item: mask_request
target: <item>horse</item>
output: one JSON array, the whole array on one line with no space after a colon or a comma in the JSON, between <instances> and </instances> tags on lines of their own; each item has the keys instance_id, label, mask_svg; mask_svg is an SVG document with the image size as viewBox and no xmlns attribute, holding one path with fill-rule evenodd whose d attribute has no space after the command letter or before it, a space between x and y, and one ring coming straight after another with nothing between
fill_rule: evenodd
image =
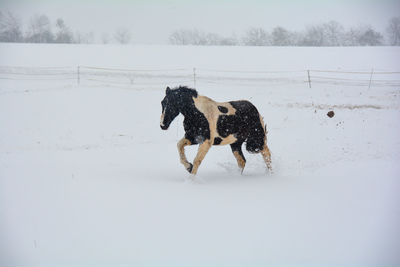
<instances>
[{"instance_id":1,"label":"horse","mask_svg":"<svg viewBox=\"0 0 400 267\"><path fill-rule=\"evenodd\" d=\"M200 96L196 90L185 86L180 86L172 89L168 86L165 91L165 98L161 101L162 111L160 122L160 126L162 130L167 130L174 119L180 114L184 115L183 127L184 125L185 135L177 144L180 160L187 171L193 175L196 175L200 165L212 145L230 145L234 156L236 158L239 169L243 174L246 161L242 151L242 144L246 142L246 150L251 153L261 153L268 170L272 173L271 162L271 154L267 144L267 131L262 118L255 106L247 100L243 100L226 102L217 102L205 96ZM199 144L198 151L192 165L187 159L184 150L187 146Z\"/></svg>"}]
</instances>

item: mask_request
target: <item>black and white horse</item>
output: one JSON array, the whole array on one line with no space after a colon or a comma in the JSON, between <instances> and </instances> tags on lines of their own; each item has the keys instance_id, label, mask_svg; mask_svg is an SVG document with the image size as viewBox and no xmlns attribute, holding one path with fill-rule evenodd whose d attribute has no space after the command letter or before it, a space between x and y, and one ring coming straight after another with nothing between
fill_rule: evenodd
<instances>
[{"instance_id":1,"label":"black and white horse","mask_svg":"<svg viewBox=\"0 0 400 267\"><path fill-rule=\"evenodd\" d=\"M183 126L184 124L185 135L177 144L181 162L188 172L195 175L197 173L199 166L212 145L230 145L233 153L242 172L245 166L246 160L242 152L241 146L245 141L247 151L254 153L261 153L268 169L271 171L271 155L267 143L266 136L267 132L262 118L253 104L246 100L225 102L216 102L205 96L198 95L196 90L181 86L173 89L166 87L166 94L162 102L162 113L160 122L160 126L163 130L167 130L172 121L181 113L184 117ZM185 155L184 150L185 146L192 145L199 144L198 152L194 160L193 164L189 163Z\"/></svg>"}]
</instances>

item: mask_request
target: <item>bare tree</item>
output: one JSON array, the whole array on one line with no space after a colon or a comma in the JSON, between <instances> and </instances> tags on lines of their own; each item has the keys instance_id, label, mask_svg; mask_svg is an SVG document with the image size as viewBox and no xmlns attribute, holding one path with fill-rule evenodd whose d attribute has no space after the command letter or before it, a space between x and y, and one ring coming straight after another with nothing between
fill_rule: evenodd
<instances>
[{"instance_id":1,"label":"bare tree","mask_svg":"<svg viewBox=\"0 0 400 267\"><path fill-rule=\"evenodd\" d=\"M190 41L189 38L188 30L180 29L182 30L177 30L172 33L169 37L169 43L175 45L188 45Z\"/></svg>"},{"instance_id":2,"label":"bare tree","mask_svg":"<svg viewBox=\"0 0 400 267\"><path fill-rule=\"evenodd\" d=\"M344 32L344 28L342 25L335 21L332 21L325 23L322 25L324 33L324 45L327 46L339 46L343 44Z\"/></svg>"},{"instance_id":3,"label":"bare tree","mask_svg":"<svg viewBox=\"0 0 400 267\"><path fill-rule=\"evenodd\" d=\"M205 45L206 43L206 39L205 41L204 35L203 33L196 29L195 29L185 32L188 34L189 44L194 45Z\"/></svg>"},{"instance_id":4,"label":"bare tree","mask_svg":"<svg viewBox=\"0 0 400 267\"><path fill-rule=\"evenodd\" d=\"M131 38L131 34L129 30L124 28L120 28L115 32L114 37L114 38L118 43L122 44L126 44L130 42Z\"/></svg>"},{"instance_id":5,"label":"bare tree","mask_svg":"<svg viewBox=\"0 0 400 267\"><path fill-rule=\"evenodd\" d=\"M243 42L245 45L254 46L266 46L271 44L270 37L268 33L262 28L257 28L253 27L253 28L248 29L243 38Z\"/></svg>"},{"instance_id":6,"label":"bare tree","mask_svg":"<svg viewBox=\"0 0 400 267\"><path fill-rule=\"evenodd\" d=\"M94 33L92 32L83 33L81 32L75 32L74 37L74 42L80 44L90 44L94 42Z\"/></svg>"},{"instance_id":7,"label":"bare tree","mask_svg":"<svg viewBox=\"0 0 400 267\"><path fill-rule=\"evenodd\" d=\"M214 33L200 33L199 40L200 40L199 43L201 45L209 45L218 46L216 45L230 46L237 45L237 38L233 36L231 37L224 37L218 34Z\"/></svg>"},{"instance_id":8,"label":"bare tree","mask_svg":"<svg viewBox=\"0 0 400 267\"><path fill-rule=\"evenodd\" d=\"M293 36L294 35L284 28L279 26L274 28L271 35L272 39L272 45L277 46L287 46L295 44L294 43Z\"/></svg>"},{"instance_id":9,"label":"bare tree","mask_svg":"<svg viewBox=\"0 0 400 267\"><path fill-rule=\"evenodd\" d=\"M356 28L357 27L353 27L346 31L345 31L343 39L343 45L346 46L355 46L359 45L359 39L361 35L362 29L361 31L360 27Z\"/></svg>"},{"instance_id":10,"label":"bare tree","mask_svg":"<svg viewBox=\"0 0 400 267\"><path fill-rule=\"evenodd\" d=\"M364 25L363 30L360 31L360 35L358 39L358 44L362 46L373 46L382 45L383 43L383 35L373 29L371 26L365 26Z\"/></svg>"},{"instance_id":11,"label":"bare tree","mask_svg":"<svg viewBox=\"0 0 400 267\"><path fill-rule=\"evenodd\" d=\"M260 28L251 28L246 32L242 38L241 45L258 46L266 46L270 45L279 46L288 46L292 45L301 46L346 46L369 45L381 45L383 42L383 37L380 33L376 31L370 26L365 26L353 27L346 31L344 27L339 23L335 21L329 21L329 22L317 25L308 26L304 32L291 31L279 26L274 28L271 34ZM182 45L239 45L237 37L227 38L214 33L208 33L197 30L182 30L175 31L170 35L169 40L170 44Z\"/></svg>"},{"instance_id":12,"label":"bare tree","mask_svg":"<svg viewBox=\"0 0 400 267\"><path fill-rule=\"evenodd\" d=\"M301 43L300 41L300 45L307 46L323 46L325 43L324 29L323 26L319 25L315 25L313 26L309 26L306 30L303 37Z\"/></svg>"},{"instance_id":13,"label":"bare tree","mask_svg":"<svg viewBox=\"0 0 400 267\"><path fill-rule=\"evenodd\" d=\"M203 32L196 29L192 29L194 30L186 30L185 33L188 36L186 37L189 42L190 45L208 45L207 34ZM213 34L210 34L209 38L213 38L216 36L210 36Z\"/></svg>"},{"instance_id":14,"label":"bare tree","mask_svg":"<svg viewBox=\"0 0 400 267\"><path fill-rule=\"evenodd\" d=\"M203 43L206 45L220 45L222 38L220 35L213 33L208 33L203 36Z\"/></svg>"},{"instance_id":15,"label":"bare tree","mask_svg":"<svg viewBox=\"0 0 400 267\"><path fill-rule=\"evenodd\" d=\"M65 24L63 19L59 18L56 22L56 26L58 30L56 34L55 41L57 43L72 43L73 41L73 37L72 33L69 29Z\"/></svg>"},{"instance_id":16,"label":"bare tree","mask_svg":"<svg viewBox=\"0 0 400 267\"><path fill-rule=\"evenodd\" d=\"M0 42L21 42L23 39L21 29L21 24L20 19L10 12L8 12L4 14L0 11Z\"/></svg>"},{"instance_id":17,"label":"bare tree","mask_svg":"<svg viewBox=\"0 0 400 267\"><path fill-rule=\"evenodd\" d=\"M302 42L304 38L303 33L295 31L294 31L292 32L291 33L291 37L292 45L295 46L301 46L302 44Z\"/></svg>"},{"instance_id":18,"label":"bare tree","mask_svg":"<svg viewBox=\"0 0 400 267\"><path fill-rule=\"evenodd\" d=\"M389 24L386 30L387 31L389 44L395 46L399 46L400 44L400 17L394 17L389 20Z\"/></svg>"},{"instance_id":19,"label":"bare tree","mask_svg":"<svg viewBox=\"0 0 400 267\"><path fill-rule=\"evenodd\" d=\"M172 44L177 45L219 45L220 41L221 41L222 37L217 34L213 33L206 33L202 31L196 30L198 29L189 30L185 29L181 29L181 30L174 31L170 36L168 41Z\"/></svg>"},{"instance_id":20,"label":"bare tree","mask_svg":"<svg viewBox=\"0 0 400 267\"><path fill-rule=\"evenodd\" d=\"M238 45L239 42L238 41L237 37L234 35L230 36L232 37L222 37L219 42L219 45L228 46L234 46Z\"/></svg>"},{"instance_id":21,"label":"bare tree","mask_svg":"<svg viewBox=\"0 0 400 267\"><path fill-rule=\"evenodd\" d=\"M234 37L222 37L221 35L214 33L207 33L200 31L196 29L190 30L186 30L182 29L173 32L169 37L169 43L175 45L237 45L237 38L233 36Z\"/></svg>"},{"instance_id":22,"label":"bare tree","mask_svg":"<svg viewBox=\"0 0 400 267\"><path fill-rule=\"evenodd\" d=\"M101 37L101 40L103 44L107 44L110 43L110 37L108 33L103 33Z\"/></svg>"},{"instance_id":23,"label":"bare tree","mask_svg":"<svg viewBox=\"0 0 400 267\"><path fill-rule=\"evenodd\" d=\"M281 27L277 27L273 29L272 34L272 44L276 46L301 45L299 46L339 46L343 44L344 34L344 29L339 23L334 21L332 21L319 25L313 25L308 27L304 33L291 32Z\"/></svg>"},{"instance_id":24,"label":"bare tree","mask_svg":"<svg viewBox=\"0 0 400 267\"><path fill-rule=\"evenodd\" d=\"M41 43L50 43L54 41L54 36L51 30L51 26L49 18L45 15L36 15L30 19L30 21L27 35L26 39L28 42Z\"/></svg>"}]
</instances>

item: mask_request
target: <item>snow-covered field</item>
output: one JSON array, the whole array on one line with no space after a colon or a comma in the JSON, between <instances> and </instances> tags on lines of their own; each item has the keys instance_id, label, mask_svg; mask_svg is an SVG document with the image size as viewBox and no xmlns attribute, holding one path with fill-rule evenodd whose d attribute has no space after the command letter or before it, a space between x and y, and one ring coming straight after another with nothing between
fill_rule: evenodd
<instances>
[{"instance_id":1,"label":"snow-covered field","mask_svg":"<svg viewBox=\"0 0 400 267\"><path fill-rule=\"evenodd\" d=\"M400 265L400 87L391 83L387 85L358 86L345 84L314 83L310 89L307 82L289 80L246 80L246 72L222 79L217 72L203 76L198 70L196 84L199 93L220 101L248 99L256 105L268 126L268 140L272 155L274 174L267 174L261 156L245 153L247 164L243 175L237 172L235 159L228 146L213 147L200 167L196 183L188 182L188 174L179 162L176 143L183 135L182 117L178 117L167 131L162 131L158 125L165 86L176 86L183 82L193 86L190 70L188 76L165 79L147 76L152 83L125 85L98 83L83 78L78 86L75 79L18 79L5 75L0 80L0 266L221 266L308 265L331 266ZM314 69L365 71L400 71L400 48L384 47L356 48L186 47L156 46L35 45L0 45L0 66L55 67L97 66L106 68L157 69L201 68L205 69L291 71ZM193 159L197 147L187 148L188 159ZM332 119L325 114L330 110L336 111Z\"/></svg>"}]
</instances>

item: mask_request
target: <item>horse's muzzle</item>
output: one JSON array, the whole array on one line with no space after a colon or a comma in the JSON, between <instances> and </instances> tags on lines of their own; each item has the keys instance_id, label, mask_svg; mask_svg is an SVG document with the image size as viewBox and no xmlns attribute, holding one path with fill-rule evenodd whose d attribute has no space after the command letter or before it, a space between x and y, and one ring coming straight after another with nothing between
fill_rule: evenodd
<instances>
[{"instance_id":1,"label":"horse's muzzle","mask_svg":"<svg viewBox=\"0 0 400 267\"><path fill-rule=\"evenodd\" d=\"M170 127L164 125L160 125L160 126L162 130L166 130Z\"/></svg>"}]
</instances>

